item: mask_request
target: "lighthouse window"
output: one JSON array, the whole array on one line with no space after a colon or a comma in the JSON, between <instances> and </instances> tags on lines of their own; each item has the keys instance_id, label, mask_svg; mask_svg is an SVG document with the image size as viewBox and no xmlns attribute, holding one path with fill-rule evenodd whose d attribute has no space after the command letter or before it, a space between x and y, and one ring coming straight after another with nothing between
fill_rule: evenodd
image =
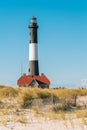
<instances>
[{"instance_id":1,"label":"lighthouse window","mask_svg":"<svg viewBox=\"0 0 87 130\"><path fill-rule=\"evenodd\" d=\"M30 73L30 69L29 67L29 71Z\"/></svg>"},{"instance_id":2,"label":"lighthouse window","mask_svg":"<svg viewBox=\"0 0 87 130\"><path fill-rule=\"evenodd\" d=\"M31 44L31 39L30 42Z\"/></svg>"}]
</instances>

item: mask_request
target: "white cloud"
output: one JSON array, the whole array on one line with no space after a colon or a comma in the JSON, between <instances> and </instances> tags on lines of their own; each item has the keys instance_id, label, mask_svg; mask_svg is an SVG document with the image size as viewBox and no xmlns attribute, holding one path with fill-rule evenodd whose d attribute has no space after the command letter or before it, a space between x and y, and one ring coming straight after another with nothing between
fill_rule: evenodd
<instances>
[{"instance_id":1,"label":"white cloud","mask_svg":"<svg viewBox=\"0 0 87 130\"><path fill-rule=\"evenodd\" d=\"M87 86L87 79L82 79L80 83L82 87L83 86Z\"/></svg>"}]
</instances>

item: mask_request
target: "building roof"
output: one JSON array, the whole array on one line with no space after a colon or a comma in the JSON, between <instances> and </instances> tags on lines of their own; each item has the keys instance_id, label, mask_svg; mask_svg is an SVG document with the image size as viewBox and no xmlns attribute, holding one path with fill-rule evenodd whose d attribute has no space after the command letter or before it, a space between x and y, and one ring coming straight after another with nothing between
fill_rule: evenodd
<instances>
[{"instance_id":1,"label":"building roof","mask_svg":"<svg viewBox=\"0 0 87 130\"><path fill-rule=\"evenodd\" d=\"M29 85L32 81L33 79L37 81L38 83L47 84L45 85L50 85L50 81L49 80L45 75L38 76L34 75L36 76L28 75L24 75L26 74L22 75L18 80L17 83L19 86L22 85Z\"/></svg>"}]
</instances>

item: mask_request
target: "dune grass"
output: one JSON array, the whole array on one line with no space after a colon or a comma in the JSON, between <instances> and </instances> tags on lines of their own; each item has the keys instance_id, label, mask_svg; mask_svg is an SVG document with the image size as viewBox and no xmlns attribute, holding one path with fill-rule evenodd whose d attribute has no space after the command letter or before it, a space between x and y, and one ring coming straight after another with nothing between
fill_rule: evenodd
<instances>
[{"instance_id":1,"label":"dune grass","mask_svg":"<svg viewBox=\"0 0 87 130\"><path fill-rule=\"evenodd\" d=\"M61 103L65 106L66 99L69 100L72 98L74 98L76 96L86 96L87 94L87 89L63 89L62 88L58 89L43 89L35 87L35 88L28 87L14 88L6 86L0 86L0 103L1 105L3 103L2 99L6 99L11 98L9 99L16 98L17 102L21 107L25 107L31 102L28 102L34 99L39 99L50 98L54 98L58 100L59 102L63 102Z\"/></svg>"},{"instance_id":2,"label":"dune grass","mask_svg":"<svg viewBox=\"0 0 87 130\"><path fill-rule=\"evenodd\" d=\"M87 109L83 110L75 110L76 117L81 119L84 125L87 125Z\"/></svg>"},{"instance_id":3,"label":"dune grass","mask_svg":"<svg viewBox=\"0 0 87 130\"><path fill-rule=\"evenodd\" d=\"M67 89L69 88L65 89L67 88L63 89L62 88L56 89L45 89L47 88L43 89L39 88L35 87L36 88L27 87L15 88L7 86L0 86L0 98L11 97L21 96L20 95L20 94L24 95L28 95L26 97L30 98L28 99L37 98L48 98L52 96L59 97L57 98L62 98L66 97L68 98L76 95L79 96L86 96L87 94L87 89L83 88L85 89L79 89L81 88L75 89Z\"/></svg>"},{"instance_id":4,"label":"dune grass","mask_svg":"<svg viewBox=\"0 0 87 130\"><path fill-rule=\"evenodd\" d=\"M0 85L0 99L11 97L15 97L18 93L18 92L15 88L2 86L2 88Z\"/></svg>"},{"instance_id":5,"label":"dune grass","mask_svg":"<svg viewBox=\"0 0 87 130\"><path fill-rule=\"evenodd\" d=\"M41 99L41 100L45 98L52 98L56 99L59 103L62 103L63 107L64 108L68 107L68 104L66 107L66 99L70 101L73 97L78 96L87 96L87 89L61 89L63 88L57 89L48 89L34 88L26 87L18 88L14 88L7 86L0 86L0 106L4 105L3 109L0 107L0 124L2 124L6 126L8 123L9 122L19 122L23 124L27 124L28 121L25 114L24 113L28 107L27 106L31 105L33 99ZM50 120L61 120L63 121L65 126L67 127L67 123L68 121L70 122L72 127L74 127L74 120L77 119L81 121L82 123L82 125L87 125L87 109L74 109L73 111L69 110L70 111L65 111L65 109L60 109L59 108L56 103L53 104L53 109L49 109L45 111L41 110L37 107L32 107L32 111L34 112L34 115L39 122L39 116L42 120L42 117L45 121ZM32 113L27 113L31 119L32 122L34 118L33 119L32 112L30 112ZM18 109L19 110L18 114L18 116L16 110ZM10 101L10 103L6 102L9 101Z\"/></svg>"},{"instance_id":6,"label":"dune grass","mask_svg":"<svg viewBox=\"0 0 87 130\"><path fill-rule=\"evenodd\" d=\"M9 110L14 109L14 108L17 109L23 108L25 111L25 108L31 104L33 99L55 98L58 102L62 103L63 107L64 108L69 106L66 106L66 100L67 98L70 102L70 98L71 99L76 96L87 96L87 89L60 89L48 89L34 88L26 87L18 88L14 88L7 86L0 86L0 106L4 104L4 108L2 109L0 109L0 118L5 116L9 115ZM57 119L65 121L65 125L66 124L67 116L67 112L69 117L71 117L71 115L74 115L76 120L76 118L81 119L84 125L87 125L87 110L76 110L76 109L72 112L73 111L65 111L65 109L61 109L61 111L55 103L52 105L54 105L53 109L48 111L42 112L44 111L40 111L40 109L34 107L33 109L35 113L35 116L42 117L46 120L48 119L52 120L56 120ZM24 114L17 116L13 111L12 115L12 119L10 120L10 118L1 120L1 124L2 122L5 126L9 119L10 121L19 122L24 124L28 123L27 122L26 118ZM10 101L9 105L6 104L7 100ZM72 122L70 118L70 121L73 127L73 120ZM17 104L18 108L16 106Z\"/></svg>"}]
</instances>

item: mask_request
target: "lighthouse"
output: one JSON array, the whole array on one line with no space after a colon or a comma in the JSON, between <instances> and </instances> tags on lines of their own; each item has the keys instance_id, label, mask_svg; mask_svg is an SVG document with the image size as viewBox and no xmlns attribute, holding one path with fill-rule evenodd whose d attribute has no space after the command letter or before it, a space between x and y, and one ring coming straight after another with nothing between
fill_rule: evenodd
<instances>
[{"instance_id":1,"label":"lighthouse","mask_svg":"<svg viewBox=\"0 0 87 130\"><path fill-rule=\"evenodd\" d=\"M21 75L21 76L17 81L17 85L20 87L36 87L45 88L49 88L50 82L50 81L44 74L43 72L40 76L39 74L39 70L38 55L38 26L36 17L32 17L30 21L30 23L28 27L30 31L29 36L30 40L29 41L29 64L28 71L28 75L25 74Z\"/></svg>"},{"instance_id":2,"label":"lighthouse","mask_svg":"<svg viewBox=\"0 0 87 130\"><path fill-rule=\"evenodd\" d=\"M28 27L29 27L30 31L29 35L30 35L29 51L29 67L28 71L29 75L39 75L39 71L38 56L38 39L37 32L38 28L37 21L35 17L32 17L30 21L30 23Z\"/></svg>"}]
</instances>

